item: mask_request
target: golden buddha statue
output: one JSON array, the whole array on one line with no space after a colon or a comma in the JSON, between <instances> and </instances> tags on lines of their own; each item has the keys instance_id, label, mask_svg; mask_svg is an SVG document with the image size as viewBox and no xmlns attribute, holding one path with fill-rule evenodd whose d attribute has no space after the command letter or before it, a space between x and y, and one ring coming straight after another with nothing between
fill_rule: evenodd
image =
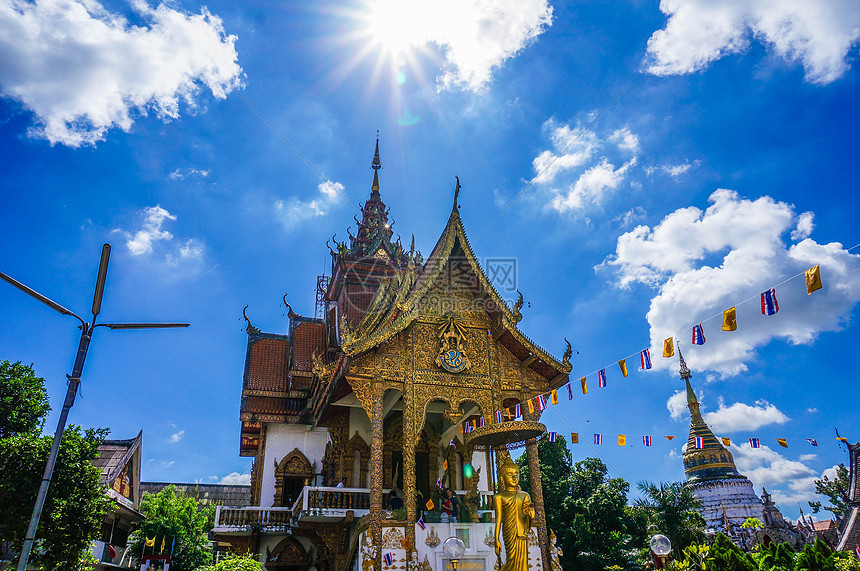
<instances>
[{"instance_id":1,"label":"golden buddha statue","mask_svg":"<svg viewBox=\"0 0 860 571\"><path fill-rule=\"evenodd\" d=\"M499 538L500 529L504 539L506 560L500 571L528 571L528 536L535 513L529 494L519 489L519 468L507 455L503 459L499 471L502 487L500 493L495 494L493 499L495 512L495 550L498 557L501 552L501 544Z\"/></svg>"}]
</instances>

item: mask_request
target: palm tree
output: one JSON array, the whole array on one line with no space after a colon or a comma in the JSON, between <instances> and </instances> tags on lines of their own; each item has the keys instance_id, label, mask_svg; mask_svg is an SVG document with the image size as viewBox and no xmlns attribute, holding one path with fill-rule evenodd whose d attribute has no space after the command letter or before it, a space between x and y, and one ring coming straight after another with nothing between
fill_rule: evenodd
<instances>
[{"instance_id":1,"label":"palm tree","mask_svg":"<svg viewBox=\"0 0 860 571\"><path fill-rule=\"evenodd\" d=\"M685 483L679 482L657 484L647 481L641 481L637 486L644 496L635 501L635 507L646 513L649 523L658 531L666 535L670 540L675 553L676 559L680 558L682 550L689 545L704 540L704 519L698 511L702 504Z\"/></svg>"}]
</instances>

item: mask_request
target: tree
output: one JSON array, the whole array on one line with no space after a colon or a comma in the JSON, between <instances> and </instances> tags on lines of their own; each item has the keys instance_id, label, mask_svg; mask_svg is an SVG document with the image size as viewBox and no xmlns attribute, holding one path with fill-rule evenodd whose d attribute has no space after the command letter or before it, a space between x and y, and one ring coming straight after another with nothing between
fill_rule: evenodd
<instances>
[{"instance_id":1,"label":"tree","mask_svg":"<svg viewBox=\"0 0 860 571\"><path fill-rule=\"evenodd\" d=\"M713 565L708 567L721 571L758 571L758 566L750 555L744 552L733 543L728 537L721 533L718 533L714 542L709 549L709 555L713 561Z\"/></svg>"},{"instance_id":2,"label":"tree","mask_svg":"<svg viewBox=\"0 0 860 571\"><path fill-rule=\"evenodd\" d=\"M832 512L838 520L848 515L850 503L849 488L850 484L849 477L849 472L845 465L840 463L836 470L836 476L832 481L826 474L821 478L814 481L816 493L826 496L832 504L822 508ZM822 502L810 501L809 504L814 513L818 513L822 507Z\"/></svg>"},{"instance_id":3,"label":"tree","mask_svg":"<svg viewBox=\"0 0 860 571\"><path fill-rule=\"evenodd\" d=\"M701 502L684 482L680 482L655 484L647 481L643 481L637 485L644 496L636 501L635 506L645 513L649 523L658 531L666 535L671 542L676 558L680 558L684 548L694 543L704 541L704 520L697 510L701 506Z\"/></svg>"},{"instance_id":4,"label":"tree","mask_svg":"<svg viewBox=\"0 0 860 571\"><path fill-rule=\"evenodd\" d=\"M131 553L141 559L145 548L147 553L171 553L171 571L191 571L211 563L211 553L209 549L208 532L214 524L214 507L201 507L195 498L176 491L172 485L165 488L157 494L145 494L141 501L139 510L146 516L139 529L133 533L130 542ZM154 546L146 547L146 540L153 540Z\"/></svg>"},{"instance_id":5,"label":"tree","mask_svg":"<svg viewBox=\"0 0 860 571\"><path fill-rule=\"evenodd\" d=\"M52 437L40 435L49 408L43 379L36 376L32 367L3 360L0 364L0 534L2 551L14 558L21 549L52 442ZM79 568L100 528L108 504L100 478L100 471L90 463L98 456L98 447L108 432L105 428L82 431L78 426L70 426L64 433L56 465L37 532L37 542L30 562L44 568L65 571Z\"/></svg>"},{"instance_id":6,"label":"tree","mask_svg":"<svg viewBox=\"0 0 860 571\"><path fill-rule=\"evenodd\" d=\"M37 377L32 367L3 360L0 364L0 439L23 433L34 433L40 431L50 407L47 392L44 387L44 379Z\"/></svg>"},{"instance_id":7,"label":"tree","mask_svg":"<svg viewBox=\"0 0 860 571\"><path fill-rule=\"evenodd\" d=\"M98 447L108 432L104 429L90 429L83 432L79 426L70 426L64 433L56 465L37 532L37 542L31 558L33 564L49 569L64 571L77 569L98 533L109 503L100 480L100 471L91 464L98 455ZM14 553L20 552L52 442L52 437L26 433L0 439L0 537L8 542L7 549Z\"/></svg>"},{"instance_id":8,"label":"tree","mask_svg":"<svg viewBox=\"0 0 860 571\"><path fill-rule=\"evenodd\" d=\"M253 557L249 552L245 554L230 554L225 557L215 564L201 569L200 571L261 571L262 564Z\"/></svg>"},{"instance_id":9,"label":"tree","mask_svg":"<svg viewBox=\"0 0 860 571\"><path fill-rule=\"evenodd\" d=\"M631 553L636 544L644 542L644 531L636 523L627 509L627 495L630 485L621 478L609 478L606 465L598 459L590 458L572 464L572 460L563 437L559 436L556 442L540 441L538 451L547 524L557 535L557 544L564 552L561 562L565 569L588 571L602 570L615 565L621 568L627 568ZM525 453L516 461L521 471L521 487L527 491L531 488Z\"/></svg>"}]
</instances>

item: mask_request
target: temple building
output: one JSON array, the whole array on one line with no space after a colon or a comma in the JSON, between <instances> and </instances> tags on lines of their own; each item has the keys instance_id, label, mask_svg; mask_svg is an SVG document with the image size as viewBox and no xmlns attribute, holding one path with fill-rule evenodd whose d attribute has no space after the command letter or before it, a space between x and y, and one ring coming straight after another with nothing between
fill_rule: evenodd
<instances>
[{"instance_id":1,"label":"temple building","mask_svg":"<svg viewBox=\"0 0 860 571\"><path fill-rule=\"evenodd\" d=\"M377 139L370 196L363 206L356 233L346 242L331 245L331 277L318 279L317 315L306 318L290 309L287 333L266 333L253 326L247 316L247 351L242 385L240 455L253 458L250 506L217 508L214 538L220 544L257 553L267 570L451 569L440 545L447 537L459 537L467 548L456 569L492 570L498 562L494 551L491 497L498 485L498 459L505 455L492 447L470 444L464 425L504 427L515 420L503 411L566 384L570 370L570 346L559 360L520 332L522 296L510 307L490 282L469 245L457 202L460 187L458 179L449 219L426 262L413 243L407 248L396 240L381 191L379 143ZM526 443L536 516L529 534L529 564L532 571L552 570L535 441ZM452 518L440 512L448 487L460 498ZM538 421L541 412L525 410L525 420Z\"/></svg>"},{"instance_id":2,"label":"temple building","mask_svg":"<svg viewBox=\"0 0 860 571\"><path fill-rule=\"evenodd\" d=\"M703 419L699 409L699 403L690 383L692 375L679 351L680 361L680 376L685 381L688 406L691 415L689 437L683 456L686 480L693 492L703 503L700 511L706 522L706 534L711 535L721 532L730 536L738 536L747 533L741 531L741 526L748 518L753 517L763 521L763 507L761 499L756 495L751 481L738 472L731 453L713 433Z\"/></svg>"},{"instance_id":3,"label":"temple building","mask_svg":"<svg viewBox=\"0 0 860 571\"><path fill-rule=\"evenodd\" d=\"M848 513L841 523L839 533L839 538L837 549L841 551L856 551L860 542L860 442L852 444L845 441L849 454L849 485L848 496L849 500Z\"/></svg>"}]
</instances>

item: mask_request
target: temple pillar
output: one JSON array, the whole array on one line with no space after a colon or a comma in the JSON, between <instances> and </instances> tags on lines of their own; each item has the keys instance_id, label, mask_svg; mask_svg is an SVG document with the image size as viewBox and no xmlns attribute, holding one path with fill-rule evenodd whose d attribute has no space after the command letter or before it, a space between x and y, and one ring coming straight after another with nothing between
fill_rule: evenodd
<instances>
[{"instance_id":1,"label":"temple pillar","mask_svg":"<svg viewBox=\"0 0 860 571\"><path fill-rule=\"evenodd\" d=\"M549 540L547 530L545 510L544 505L538 453L536 439L530 439L527 443L526 447L529 470L529 475L531 486L531 499L535 509L535 523L538 529L538 540L541 552L542 560L542 568L545 570L551 569L551 564L549 548Z\"/></svg>"},{"instance_id":2,"label":"temple pillar","mask_svg":"<svg viewBox=\"0 0 860 571\"><path fill-rule=\"evenodd\" d=\"M405 530L409 550L415 547L415 538L416 506L415 507L416 497L415 452L416 446L414 439L412 425L414 421L413 415L404 415L403 438L403 450L402 448L404 470L403 479L403 499L406 511L408 525Z\"/></svg>"},{"instance_id":3,"label":"temple pillar","mask_svg":"<svg viewBox=\"0 0 860 571\"><path fill-rule=\"evenodd\" d=\"M383 384L376 379L371 389L369 414L371 427L370 468L370 527L374 550L375 569L381 569L382 522L383 516L382 488L383 448L383 399L384 393Z\"/></svg>"}]
</instances>

